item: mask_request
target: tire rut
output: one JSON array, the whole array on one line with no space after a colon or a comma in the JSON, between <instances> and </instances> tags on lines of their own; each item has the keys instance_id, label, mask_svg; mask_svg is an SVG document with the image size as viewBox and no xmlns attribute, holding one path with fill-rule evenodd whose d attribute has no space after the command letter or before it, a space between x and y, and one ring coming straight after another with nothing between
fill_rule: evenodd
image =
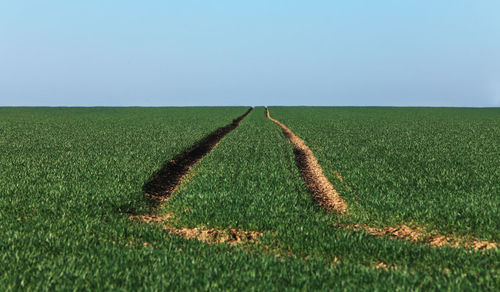
<instances>
[{"instance_id":1,"label":"tire rut","mask_svg":"<svg viewBox=\"0 0 500 292\"><path fill-rule=\"evenodd\" d=\"M164 166L152 176L152 179L143 186L143 191L146 196L159 201L166 201L178 187L183 178L188 174L189 170L207 154L229 133L238 127L240 123L254 108L250 108L246 113L236 119L231 123L223 127L219 128L191 147L168 162L164 164Z\"/></svg>"},{"instance_id":2,"label":"tire rut","mask_svg":"<svg viewBox=\"0 0 500 292\"><path fill-rule=\"evenodd\" d=\"M310 193L317 202L326 209L332 211L336 211L342 213L346 212L348 207L344 200L340 196L328 179L325 176L322 169L313 153L303 140L294 134L290 129L280 122L270 116L268 108L266 108L266 117L280 126L286 138L293 144L296 163L299 170L308 187Z\"/></svg>"},{"instance_id":3,"label":"tire rut","mask_svg":"<svg viewBox=\"0 0 500 292\"><path fill-rule=\"evenodd\" d=\"M283 124L270 116L268 108L266 108L266 116L281 127L285 135L294 146L294 153L296 157L296 163L302 176L308 185L309 191L318 202L321 205L328 210L334 210L342 213L347 211L347 206L333 186L324 175L322 169L310 148L306 145L304 141L297 136L288 128ZM356 231L363 231L371 235L379 237L388 237L396 239L400 239L416 243L425 243L432 247L439 247L443 246L456 247L465 247L471 249L479 250L498 249L498 243L480 240L476 238L469 239L453 237L448 237L435 232L432 235L420 230L403 225L396 227L387 226L381 228L365 225L333 225L339 229L348 229ZM345 182L338 172L334 172L341 182Z\"/></svg>"},{"instance_id":4,"label":"tire rut","mask_svg":"<svg viewBox=\"0 0 500 292\"><path fill-rule=\"evenodd\" d=\"M241 121L254 109L250 107L247 112L233 121L232 123L223 127L219 128L168 162L152 176L152 179L143 186L143 190L146 196L158 203L165 203L179 186L182 181L188 174L191 168L213 149L228 134L239 126ZM188 239L195 239L209 244L216 243L226 243L231 245L245 243L255 240L264 235L260 232L239 230L238 229L220 230L212 228L201 227L193 228L179 228L170 223L169 219L173 215L169 213L163 215L152 213L154 214L129 214L130 219L148 223L154 223L161 224L170 234L179 236ZM156 210L160 209L166 205L161 204Z\"/></svg>"}]
</instances>

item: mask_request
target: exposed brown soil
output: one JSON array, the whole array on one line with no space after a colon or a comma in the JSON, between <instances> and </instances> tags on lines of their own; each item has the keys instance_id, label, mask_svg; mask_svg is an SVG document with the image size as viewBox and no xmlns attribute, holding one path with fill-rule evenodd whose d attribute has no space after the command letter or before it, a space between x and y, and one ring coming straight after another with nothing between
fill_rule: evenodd
<instances>
[{"instance_id":1,"label":"exposed brown soil","mask_svg":"<svg viewBox=\"0 0 500 292\"><path fill-rule=\"evenodd\" d=\"M283 124L270 116L268 109L266 107L266 116L281 127L284 134L294 146L294 151L296 162L300 172L308 187L309 191L317 202L326 209L341 212L345 212L347 209L347 205L325 176L322 169L313 153L303 140L297 136L288 128Z\"/></svg>"},{"instance_id":2,"label":"exposed brown soil","mask_svg":"<svg viewBox=\"0 0 500 292\"><path fill-rule=\"evenodd\" d=\"M389 270L389 269L388 265L383 262L379 262L379 263L375 265L376 270L377 269L380 269Z\"/></svg>"},{"instance_id":3,"label":"exposed brown soil","mask_svg":"<svg viewBox=\"0 0 500 292\"><path fill-rule=\"evenodd\" d=\"M178 155L172 160L168 162L158 171L153 175L152 179L143 186L143 190L148 197L161 201L167 200L176 189L181 181L191 168L218 144L221 139L234 129L239 126L240 122L250 113L253 108L250 108L246 113L236 119L230 124L216 130L184 152Z\"/></svg>"},{"instance_id":4,"label":"exposed brown soil","mask_svg":"<svg viewBox=\"0 0 500 292\"><path fill-rule=\"evenodd\" d=\"M246 243L254 240L263 235L262 233L255 231L248 231L240 230L232 228L228 230L219 230L212 228L183 228L179 229L167 229L171 232L188 239L196 239L203 242L210 243L225 243L231 245Z\"/></svg>"},{"instance_id":5,"label":"exposed brown soil","mask_svg":"<svg viewBox=\"0 0 500 292\"><path fill-rule=\"evenodd\" d=\"M343 178L340 173L335 170L333 170L334 173L338 179L342 182L344 182Z\"/></svg>"},{"instance_id":6,"label":"exposed brown soil","mask_svg":"<svg viewBox=\"0 0 500 292\"><path fill-rule=\"evenodd\" d=\"M336 225L336 227L344 229L351 229L357 231L362 231L375 236L383 236L405 240L417 243L424 243L434 247L448 246L451 247L464 247L477 250L486 250L494 248L494 249L498 248L498 244L494 242L483 241L476 238L468 239L466 238L450 237L438 234L437 232L427 233L422 229L413 228L405 225L397 227L386 226L384 227L374 227L366 225L360 225L357 224L353 225Z\"/></svg>"},{"instance_id":7,"label":"exposed brown soil","mask_svg":"<svg viewBox=\"0 0 500 292\"><path fill-rule=\"evenodd\" d=\"M219 229L202 227L194 228L185 228L187 227L179 228L174 226L169 223L170 214L165 215L155 215L131 216L131 218L140 220L144 222L161 224L163 228L172 234L188 239L194 239L211 244L223 243L233 245L247 243L255 240L263 235L263 232L251 231L246 231L233 228L227 230L225 229Z\"/></svg>"}]
</instances>

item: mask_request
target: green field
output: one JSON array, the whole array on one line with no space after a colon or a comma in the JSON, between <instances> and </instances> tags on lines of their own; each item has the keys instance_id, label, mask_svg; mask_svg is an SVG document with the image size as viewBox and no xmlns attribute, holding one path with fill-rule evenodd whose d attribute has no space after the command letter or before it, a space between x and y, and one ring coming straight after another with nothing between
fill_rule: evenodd
<instances>
[{"instance_id":1,"label":"green field","mask_svg":"<svg viewBox=\"0 0 500 292\"><path fill-rule=\"evenodd\" d=\"M220 289L227 290L327 290L446 289L493 290L500 286L500 250L477 251L451 247L437 248L335 228L338 223L398 224L411 222L451 234L461 234L499 242L500 170L500 111L496 109L305 108L270 107L272 116L284 123L310 146L328 177L349 205L349 215L341 216L326 212L313 201L296 166L293 148L278 126L266 118L263 108L256 108L193 168L163 209L154 209L141 188L161 166L219 127L226 125L246 111L245 107L232 108L0 108L0 222L1 248L0 287L4 290L30 289L51 290L93 289L156 290ZM239 245L209 244L171 234L159 224L147 224L128 218L132 214L173 214L169 221L178 228L233 228L264 233L262 238ZM338 179L333 170L342 174L343 182Z\"/></svg>"},{"instance_id":2,"label":"green field","mask_svg":"<svg viewBox=\"0 0 500 292\"><path fill-rule=\"evenodd\" d=\"M488 240L500 241L500 109L404 108L376 108L279 107L271 109L273 116L283 122L309 145L323 167L328 178L341 192L353 211L351 221L374 224L399 224L412 222L416 225L451 234L469 235ZM336 172L341 174L343 182L338 179Z\"/></svg>"}]
</instances>

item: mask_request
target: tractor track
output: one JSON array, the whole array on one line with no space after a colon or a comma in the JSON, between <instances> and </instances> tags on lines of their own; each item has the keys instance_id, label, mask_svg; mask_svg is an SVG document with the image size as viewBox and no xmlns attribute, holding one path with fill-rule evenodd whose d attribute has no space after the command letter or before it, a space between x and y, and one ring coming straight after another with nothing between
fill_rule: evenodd
<instances>
[{"instance_id":1,"label":"tractor track","mask_svg":"<svg viewBox=\"0 0 500 292\"><path fill-rule=\"evenodd\" d=\"M293 144L296 163L303 178L308 186L309 191L317 202L327 210L334 210L340 213L345 213L348 207L333 186L324 175L322 169L313 153L303 140L294 134L290 129L280 122L270 116L268 108L266 108L266 114L267 118L279 125L287 139ZM443 235L438 232L428 233L422 229L418 229L403 225L396 227L387 226L380 228L367 225L348 225L334 224L334 227L341 229L348 229L356 231L362 231L376 237L386 237L404 240L415 243L422 243L427 244L432 247L439 247L443 246L454 247L464 247L476 250L485 250L498 248L498 243L480 240L476 238L461 238ZM343 182L343 178L335 171L336 176Z\"/></svg>"},{"instance_id":2,"label":"tractor track","mask_svg":"<svg viewBox=\"0 0 500 292\"><path fill-rule=\"evenodd\" d=\"M236 119L231 123L214 131L210 134L187 150L178 155L167 163L151 177L153 178L143 186L143 191L147 197L151 198L158 201L166 201L178 187L184 177L188 174L189 170L207 154L229 133L238 127L240 123L254 108L249 108L249 110L244 114Z\"/></svg>"},{"instance_id":3,"label":"tractor track","mask_svg":"<svg viewBox=\"0 0 500 292\"><path fill-rule=\"evenodd\" d=\"M313 153L303 140L294 134L290 129L280 122L270 116L268 108L266 107L266 117L280 126L286 138L293 144L296 163L299 170L308 187L310 193L317 202L327 210L343 213L347 211L347 205L324 174L322 169Z\"/></svg>"},{"instance_id":4,"label":"tractor track","mask_svg":"<svg viewBox=\"0 0 500 292\"><path fill-rule=\"evenodd\" d=\"M236 119L231 123L214 131L185 151L179 154L173 159L168 162L152 176L152 179L143 186L143 190L146 196L157 203L164 203L168 200L188 174L191 168L213 149L226 135L238 127L240 123L254 108L250 108L247 112ZM161 224L170 234L179 236L188 239L195 239L209 244L216 243L226 243L231 245L245 243L255 240L263 235L261 232L239 230L234 228L226 230L219 230L212 228L201 227L193 228L179 228L169 222L169 218L174 215L170 213L161 215L154 212L150 214L129 214L130 219L137 220L147 223L152 223ZM166 205L162 204L158 208L154 207L153 209L160 209Z\"/></svg>"}]
</instances>

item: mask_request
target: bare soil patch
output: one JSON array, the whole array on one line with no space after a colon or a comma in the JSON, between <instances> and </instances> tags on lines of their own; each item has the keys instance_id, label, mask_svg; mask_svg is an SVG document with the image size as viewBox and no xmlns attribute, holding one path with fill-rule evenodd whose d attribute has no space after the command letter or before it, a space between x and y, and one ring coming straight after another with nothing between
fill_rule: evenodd
<instances>
[{"instance_id":1,"label":"bare soil patch","mask_svg":"<svg viewBox=\"0 0 500 292\"><path fill-rule=\"evenodd\" d=\"M476 250L485 250L498 248L498 243L480 240L476 238L470 238L472 239L447 236L439 234L436 232L428 233L420 228L413 228L406 225L402 225L398 227L387 226L383 227L371 227L373 226L354 224L356 225L336 225L336 227L343 229L349 229L357 231L363 231L371 235L380 237L383 236L405 240L416 243L422 243L430 245L432 247L440 247L444 246L455 247L464 247Z\"/></svg>"},{"instance_id":2,"label":"bare soil patch","mask_svg":"<svg viewBox=\"0 0 500 292\"><path fill-rule=\"evenodd\" d=\"M130 217L148 223L152 223L161 224L163 228L172 234L188 239L194 239L205 243L214 244L223 243L232 245L248 243L257 239L263 236L263 232L241 230L233 228L229 229L219 229L203 227L188 228L184 227L180 228L174 226L168 221L172 216L170 213L165 215L154 215L132 216Z\"/></svg>"},{"instance_id":3,"label":"bare soil patch","mask_svg":"<svg viewBox=\"0 0 500 292\"><path fill-rule=\"evenodd\" d=\"M268 109L266 107L266 116L281 127L286 138L290 140L294 147L294 152L297 166L308 187L309 191L317 202L326 209L341 212L347 212L347 205L325 176L322 169L313 153L303 140L297 136L288 128L283 124L270 116Z\"/></svg>"}]
</instances>

